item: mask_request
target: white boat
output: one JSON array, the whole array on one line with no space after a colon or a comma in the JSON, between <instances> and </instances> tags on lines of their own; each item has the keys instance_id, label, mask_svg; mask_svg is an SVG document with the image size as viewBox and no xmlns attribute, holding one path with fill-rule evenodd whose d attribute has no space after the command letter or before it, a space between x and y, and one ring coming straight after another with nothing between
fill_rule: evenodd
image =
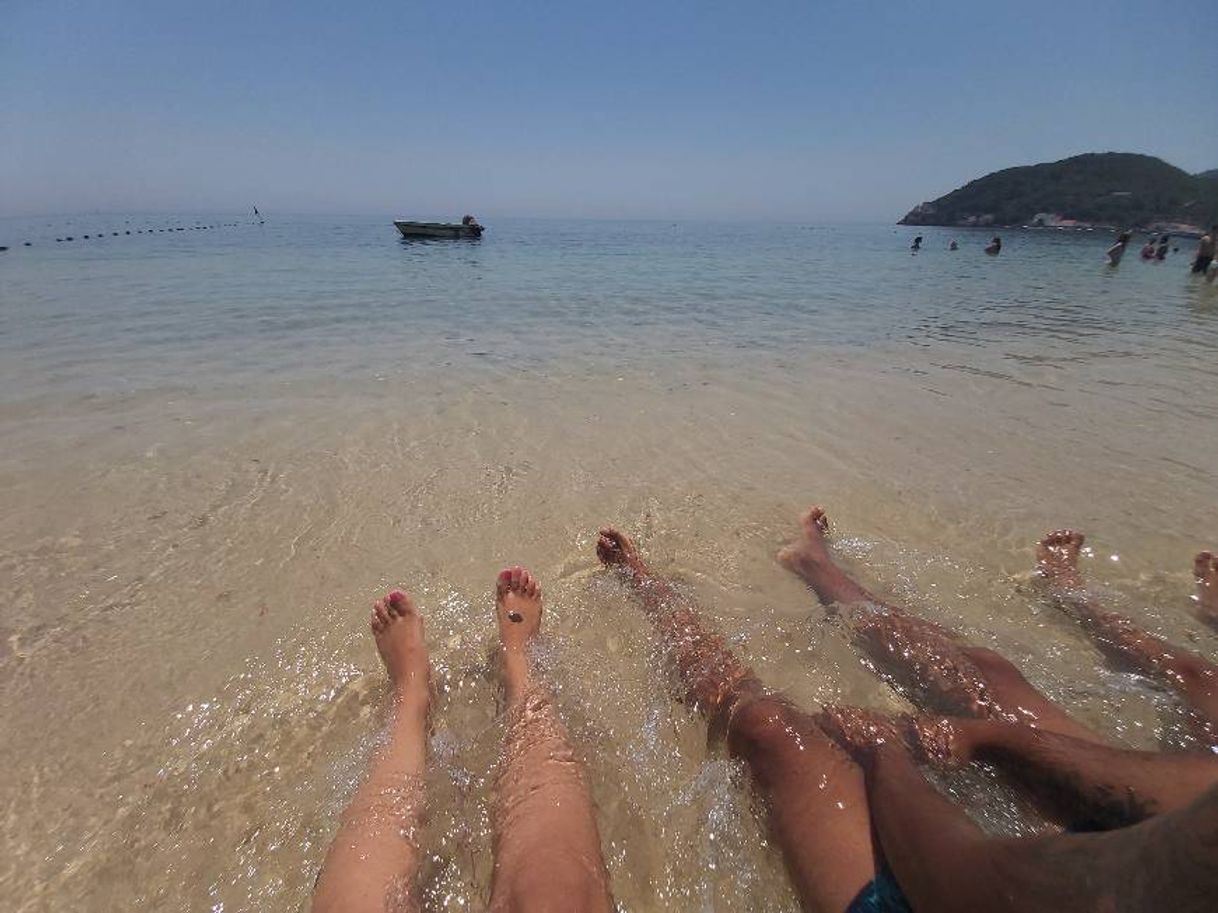
<instances>
[{"instance_id":1,"label":"white boat","mask_svg":"<svg viewBox=\"0 0 1218 913\"><path fill-rule=\"evenodd\" d=\"M480 238L484 229L473 217L466 215L461 223L445 223L395 220L394 225L405 238Z\"/></svg>"}]
</instances>

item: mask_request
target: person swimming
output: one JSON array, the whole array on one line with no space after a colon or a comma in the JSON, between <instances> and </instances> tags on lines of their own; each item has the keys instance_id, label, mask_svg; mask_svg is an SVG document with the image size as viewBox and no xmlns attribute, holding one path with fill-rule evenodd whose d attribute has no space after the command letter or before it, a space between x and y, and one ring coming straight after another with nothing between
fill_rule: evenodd
<instances>
[{"instance_id":1,"label":"person swimming","mask_svg":"<svg viewBox=\"0 0 1218 913\"><path fill-rule=\"evenodd\" d=\"M991 255L997 255L1000 253L1002 246L1002 242L1000 236L994 236L990 243L984 250L985 253Z\"/></svg>"},{"instance_id":2,"label":"person swimming","mask_svg":"<svg viewBox=\"0 0 1218 913\"><path fill-rule=\"evenodd\" d=\"M910 248L912 252L918 252L921 248L923 240L923 237L920 235L914 238Z\"/></svg>"},{"instance_id":3,"label":"person swimming","mask_svg":"<svg viewBox=\"0 0 1218 913\"><path fill-rule=\"evenodd\" d=\"M1118 237L1117 242L1112 245L1106 252L1107 261L1109 266L1115 267L1120 263L1131 237L1130 232L1122 232Z\"/></svg>"},{"instance_id":4,"label":"person swimming","mask_svg":"<svg viewBox=\"0 0 1218 913\"><path fill-rule=\"evenodd\" d=\"M1156 245L1155 236L1150 235L1145 244L1140 251L1140 258L1145 261L1153 260L1155 256Z\"/></svg>"},{"instance_id":5,"label":"person swimming","mask_svg":"<svg viewBox=\"0 0 1218 913\"><path fill-rule=\"evenodd\" d=\"M949 251L954 251L958 250L958 243L954 238L949 243L949 248L948 246Z\"/></svg>"},{"instance_id":6,"label":"person swimming","mask_svg":"<svg viewBox=\"0 0 1218 913\"><path fill-rule=\"evenodd\" d=\"M1200 238L1196 255L1190 271L1195 274L1206 274L1215 256L1215 244L1218 237L1218 225L1213 225L1209 232Z\"/></svg>"}]
</instances>

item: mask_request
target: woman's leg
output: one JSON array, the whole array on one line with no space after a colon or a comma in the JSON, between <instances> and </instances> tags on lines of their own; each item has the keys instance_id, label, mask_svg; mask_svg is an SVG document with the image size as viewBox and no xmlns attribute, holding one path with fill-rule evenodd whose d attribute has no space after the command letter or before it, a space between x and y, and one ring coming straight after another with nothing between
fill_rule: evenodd
<instances>
[{"instance_id":1,"label":"woman's leg","mask_svg":"<svg viewBox=\"0 0 1218 913\"><path fill-rule=\"evenodd\" d=\"M876 868L861 770L818 728L811 716L767 694L753 672L726 648L722 638L704 627L696 610L681 601L672 585L651 573L627 536L613 529L604 529L598 542L598 555L605 564L620 569L642 600L644 610L660 634L666 656L680 683L680 699L703 713L713 728L726 729L729 751L748 764L756 788L766 802L770 829L783 854L804 910L842 913L875 876Z\"/></svg>"},{"instance_id":2,"label":"woman's leg","mask_svg":"<svg viewBox=\"0 0 1218 913\"><path fill-rule=\"evenodd\" d=\"M947 628L918 617L897 606L883 602L854 581L832 561L825 539L830 525L823 509L815 506L801 516L801 536L778 553L778 561L806 582L826 605L857 606L852 622L854 636L876 661L914 692L915 699L944 713L1005 719L1096 742L1103 741L1034 688L1012 663L992 650L969 645Z\"/></svg>"},{"instance_id":3,"label":"woman's leg","mask_svg":"<svg viewBox=\"0 0 1218 913\"><path fill-rule=\"evenodd\" d=\"M529 571L515 566L501 572L496 582L496 609L501 645L501 671L507 706L507 729L501 765L495 789L495 857L490 910L526 913L578 913L613 909L593 808L582 765L572 749L548 689L534 675L529 654L530 645L540 630L542 607L540 587Z\"/></svg>"},{"instance_id":4,"label":"woman's leg","mask_svg":"<svg viewBox=\"0 0 1218 913\"><path fill-rule=\"evenodd\" d=\"M1198 718L1199 736L1211 744L1218 744L1218 666L1196 653L1175 646L1139 628L1126 617L1108 611L1084 590L1077 563L1084 536L1071 530L1060 530L1047 534L1038 545L1038 571L1047 582L1054 601L1079 621L1083 629L1102 650L1146 675L1154 678L1176 691Z\"/></svg>"},{"instance_id":5,"label":"woman's leg","mask_svg":"<svg viewBox=\"0 0 1218 913\"><path fill-rule=\"evenodd\" d=\"M342 816L341 825L328 852L314 890L312 909L316 913L401 913L418 910L415 881L420 852L416 839L424 800L424 773L426 750L426 717L429 704L429 667L421 617L408 596L396 590L375 603L371 619L373 636L389 677L393 708L385 743L375 752L365 779Z\"/></svg>"}]
</instances>

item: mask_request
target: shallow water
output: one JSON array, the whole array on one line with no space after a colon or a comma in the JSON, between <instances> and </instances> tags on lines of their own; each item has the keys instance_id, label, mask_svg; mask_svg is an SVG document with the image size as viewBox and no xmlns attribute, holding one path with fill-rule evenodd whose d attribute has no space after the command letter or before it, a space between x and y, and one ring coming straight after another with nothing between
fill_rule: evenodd
<instances>
[{"instance_id":1,"label":"shallow water","mask_svg":"<svg viewBox=\"0 0 1218 913\"><path fill-rule=\"evenodd\" d=\"M1218 641L1190 615L1191 554L1218 541L1217 289L1187 277L1190 243L1165 263L1103 267L1101 234L1010 233L998 259L979 253L987 237L922 229L927 249L910 257L908 230L889 227L503 221L480 242L405 244L383 218L301 218L256 225L221 217L131 217L1 220L0 354L0 764L3 804L0 904L5 908L301 910L341 809L384 722L384 680L365 626L368 602L389 586L409 587L423 607L438 689L429 784L427 909L480 908L490 884L489 790L503 733L490 666L492 577L504 563L527 563L546 586L547 664L564 718L589 766L614 893L624 910L794 909L777 854L766 842L742 773L668 695L647 621L593 556L596 527L610 521L634 532L656 568L676 576L766 681L804 703L833 700L897 709L902 700L867 672L843 632L772 559L806 503L824 502L837 524L836 554L867 584L1006 653L1039 685L1124 745L1180 744L1176 705L1142 679L1107 666L1075 627L1043 604L1026 581L1034 539L1048 527L1076 525L1091 537L1085 572L1111 602L1157 632L1215 657ZM1037 825L991 777L951 784L987 827L1017 833ZM140 235L140 229L198 223L221 228Z\"/></svg>"}]
</instances>

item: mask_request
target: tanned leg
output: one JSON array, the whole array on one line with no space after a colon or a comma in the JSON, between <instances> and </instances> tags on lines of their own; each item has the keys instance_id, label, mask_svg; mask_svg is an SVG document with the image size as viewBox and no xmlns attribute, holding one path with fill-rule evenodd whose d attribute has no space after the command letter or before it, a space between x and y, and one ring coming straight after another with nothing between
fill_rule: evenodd
<instances>
[{"instance_id":1,"label":"tanned leg","mask_svg":"<svg viewBox=\"0 0 1218 913\"><path fill-rule=\"evenodd\" d=\"M549 690L537 679L528 650L540 629L542 610L540 586L528 570L515 566L499 573L496 586L496 609L501 645L501 667L508 719L502 763L495 788L495 831L491 910L525 913L580 913L613 909L591 798L582 765L572 749Z\"/></svg>"},{"instance_id":2,"label":"tanned leg","mask_svg":"<svg viewBox=\"0 0 1218 913\"><path fill-rule=\"evenodd\" d=\"M1218 744L1218 667L1198 654L1175 646L1147 632L1122 615L1108 611L1084 590L1077 565L1078 555L1084 541L1083 534L1068 530L1058 530L1045 536L1038 545L1038 571L1047 583L1051 594L1057 604L1079 621L1083 629L1105 653L1174 689L1198 717L1198 736L1210 744Z\"/></svg>"},{"instance_id":3,"label":"tanned leg","mask_svg":"<svg viewBox=\"0 0 1218 913\"><path fill-rule=\"evenodd\" d=\"M598 555L606 565L620 569L640 597L646 613L660 635L667 659L679 679L679 698L699 710L715 728L726 729L729 751L748 764L755 786L767 805L769 827L783 855L804 909L821 913L841 913L875 875L875 861L861 770L820 730L811 717L781 700L768 696L752 671L726 648L722 638L704 627L696 610L682 601L670 583L650 572L627 536L613 529L604 529L598 541Z\"/></svg>"},{"instance_id":4,"label":"tanned leg","mask_svg":"<svg viewBox=\"0 0 1218 913\"><path fill-rule=\"evenodd\" d=\"M1212 627L1218 628L1218 556L1209 551L1201 551L1194 559L1194 572L1197 583L1197 616Z\"/></svg>"},{"instance_id":5,"label":"tanned leg","mask_svg":"<svg viewBox=\"0 0 1218 913\"><path fill-rule=\"evenodd\" d=\"M370 623L378 650L388 672L393 709L385 743L374 754L366 777L343 814L341 825L328 852L315 887L312 908L315 913L401 913L418 910L415 881L420 856L417 835L424 797L423 780L426 750L426 717L429 704L429 667L421 617L408 596L396 590L374 604Z\"/></svg>"},{"instance_id":6,"label":"tanned leg","mask_svg":"<svg viewBox=\"0 0 1218 913\"><path fill-rule=\"evenodd\" d=\"M952 631L875 597L836 566L830 555L825 538L830 527L823 508L813 507L800 517L801 536L778 553L778 561L806 582L826 606L847 605L858 606L851 620L854 636L877 663L913 692L914 700L945 713L1004 719L1102 743L1101 739L1034 688L1010 661L991 650L966 644Z\"/></svg>"},{"instance_id":7,"label":"tanned leg","mask_svg":"<svg viewBox=\"0 0 1218 913\"><path fill-rule=\"evenodd\" d=\"M882 741L907 742L924 759L940 767L955 767L973 761L990 762L1015 781L1048 818L1075 830L1104 830L1130 825L1153 815L1185 807L1218 782L1218 757L1205 754L1168 754L1118 749L1014 723L985 719L914 717L891 717L857 708L827 707L816 721L852 755Z\"/></svg>"},{"instance_id":8,"label":"tanned leg","mask_svg":"<svg viewBox=\"0 0 1218 913\"><path fill-rule=\"evenodd\" d=\"M1145 913L1211 910L1218 885L1218 787L1212 788L1187 806L1131 826L1099 834L1069 834L1019 839L989 838L925 780L906 750L894 741L877 745L866 760L868 793L877 834L890 865L914 909L950 913L1057 913L1064 910Z\"/></svg>"}]
</instances>

